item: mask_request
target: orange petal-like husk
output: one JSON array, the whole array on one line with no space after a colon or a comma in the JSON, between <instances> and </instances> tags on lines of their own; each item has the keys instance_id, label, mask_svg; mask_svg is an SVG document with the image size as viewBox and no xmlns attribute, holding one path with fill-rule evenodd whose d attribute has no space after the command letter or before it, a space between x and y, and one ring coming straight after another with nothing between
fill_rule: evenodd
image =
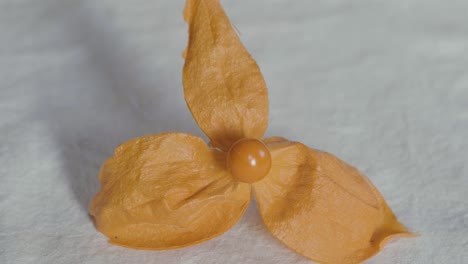
<instances>
[{"instance_id":1,"label":"orange petal-like husk","mask_svg":"<svg viewBox=\"0 0 468 264\"><path fill-rule=\"evenodd\" d=\"M238 221L249 204L251 196L251 186L234 181L224 166L225 153L207 147L203 140L191 135L179 133L167 133L136 138L116 148L114 156L105 162L100 173L101 189L91 203L90 212L94 218L97 229L108 237L111 243L133 248L148 249L167 249L187 246L199 243L221 235Z\"/></svg>"},{"instance_id":2,"label":"orange petal-like husk","mask_svg":"<svg viewBox=\"0 0 468 264\"><path fill-rule=\"evenodd\" d=\"M234 142L242 138L254 138L261 139L267 127L268 119L268 96L265 83L257 64L244 47L223 10L218 0L187 0L183 18L189 23L189 40L187 49L184 53L186 58L183 73L183 83L186 102L196 121L200 127L209 138L214 146L227 151Z\"/></svg>"},{"instance_id":3,"label":"orange petal-like husk","mask_svg":"<svg viewBox=\"0 0 468 264\"><path fill-rule=\"evenodd\" d=\"M279 137L265 140L272 154L272 168L269 174L261 181L254 184L254 191L263 221L270 232L286 246L308 258L321 263L333 263L348 264L361 262L377 253L391 237L413 236L397 219L380 194L367 178L352 167L331 154L311 149L300 143L290 142Z\"/></svg>"}]
</instances>

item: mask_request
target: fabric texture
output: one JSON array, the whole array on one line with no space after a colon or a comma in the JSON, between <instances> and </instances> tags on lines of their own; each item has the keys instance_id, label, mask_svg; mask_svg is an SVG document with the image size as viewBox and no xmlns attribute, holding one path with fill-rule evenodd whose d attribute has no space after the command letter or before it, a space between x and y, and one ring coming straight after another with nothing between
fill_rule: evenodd
<instances>
[{"instance_id":1,"label":"fabric texture","mask_svg":"<svg viewBox=\"0 0 468 264\"><path fill-rule=\"evenodd\" d=\"M166 251L133 250L109 244L104 236L96 230L88 213L90 201L99 188L98 172L103 162L112 155L115 147L135 137L170 131L189 133L205 138L193 119L184 100L182 84L183 51L187 43L187 26L182 17L184 1L0 0L0 263L129 263L206 264L313 263L285 247L270 234L262 223L254 200L239 222L224 235L192 247ZM401 222L420 237L393 241L365 263L468 263L468 205L466 195L468 188L468 15L468 2L455 0L338 1L222 0L223 4L242 40L262 70L269 92L269 124L266 137L279 135L334 154L363 172L380 191Z\"/></svg>"}]
</instances>

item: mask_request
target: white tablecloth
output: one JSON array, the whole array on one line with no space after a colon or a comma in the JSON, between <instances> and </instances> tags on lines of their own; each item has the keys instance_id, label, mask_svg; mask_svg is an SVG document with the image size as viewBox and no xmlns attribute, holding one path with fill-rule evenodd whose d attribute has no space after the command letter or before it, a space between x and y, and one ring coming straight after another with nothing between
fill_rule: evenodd
<instances>
[{"instance_id":1,"label":"white tablecloth","mask_svg":"<svg viewBox=\"0 0 468 264\"><path fill-rule=\"evenodd\" d=\"M99 188L97 174L101 163L112 154L114 147L134 137L166 131L179 131L202 135L184 103L181 81L182 52L187 42L187 27L182 18L183 1L67 0L0 0L0 263L165 263L235 264L280 263L312 263L286 248L270 235L262 224L254 202L238 224L223 236L190 248L168 251L140 251L109 245L104 236L96 231L87 212L90 200ZM377 186L401 221L421 236L414 239L401 239L391 243L367 263L468 263L468 201L468 105L468 2L461 0L330 1L244 0L223 0L226 9L246 46L260 65L269 88L270 104L270 125L266 136L279 135L334 153L363 171Z\"/></svg>"}]
</instances>

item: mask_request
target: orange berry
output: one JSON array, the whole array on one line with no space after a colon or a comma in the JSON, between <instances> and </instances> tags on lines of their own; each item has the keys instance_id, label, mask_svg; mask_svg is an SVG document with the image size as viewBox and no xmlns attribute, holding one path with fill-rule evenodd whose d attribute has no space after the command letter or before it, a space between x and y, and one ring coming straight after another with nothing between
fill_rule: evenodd
<instances>
[{"instance_id":1,"label":"orange berry","mask_svg":"<svg viewBox=\"0 0 468 264\"><path fill-rule=\"evenodd\" d=\"M227 158L227 165L234 177L240 181L247 183L251 183L259 181L267 175L271 167L271 156L267 147L260 140L244 138L234 143L230 149Z\"/></svg>"}]
</instances>

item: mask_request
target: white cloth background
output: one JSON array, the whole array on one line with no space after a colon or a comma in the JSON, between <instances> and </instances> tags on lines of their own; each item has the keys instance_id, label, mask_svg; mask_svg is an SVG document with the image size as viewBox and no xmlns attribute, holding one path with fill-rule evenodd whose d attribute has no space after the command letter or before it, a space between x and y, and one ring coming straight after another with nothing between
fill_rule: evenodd
<instances>
[{"instance_id":1,"label":"white cloth background","mask_svg":"<svg viewBox=\"0 0 468 264\"><path fill-rule=\"evenodd\" d=\"M87 212L90 200L99 188L97 176L100 164L111 155L115 146L137 136L168 131L180 131L201 135L184 102L181 83L182 53L187 41L187 27L181 15L184 4L182 0L93 1L89 0L0 0L0 263L165 263L235 264L280 263L312 263L279 244L263 227L254 202L238 224L223 236L190 248L168 251L138 251L110 245L104 236L96 231ZM468 198L468 144L468 2L461 0L440 1L436 0L355 1L347 0L296 1L278 0L223 0L226 9L247 47L259 63L269 88L270 104L270 125L266 135L280 135L335 154L357 167L369 177L382 193L401 221L422 236L414 239L401 239L392 243L367 263L468 263Z\"/></svg>"}]
</instances>

